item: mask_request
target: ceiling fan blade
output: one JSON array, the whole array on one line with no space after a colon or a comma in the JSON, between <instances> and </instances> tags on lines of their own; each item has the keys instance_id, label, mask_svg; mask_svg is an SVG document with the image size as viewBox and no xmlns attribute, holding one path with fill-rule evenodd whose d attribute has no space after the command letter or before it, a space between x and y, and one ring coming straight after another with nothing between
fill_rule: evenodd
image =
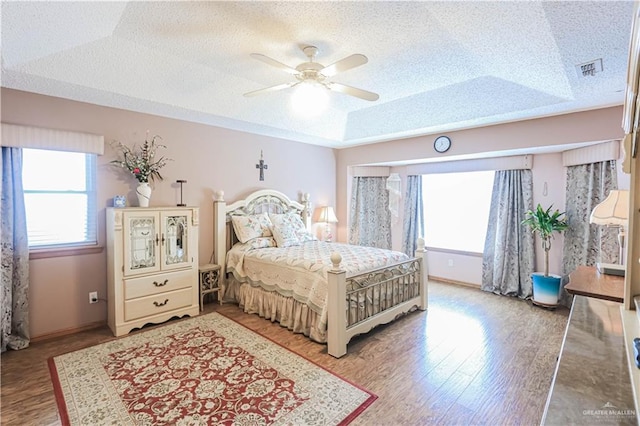
<instances>
[{"instance_id":1,"label":"ceiling fan blade","mask_svg":"<svg viewBox=\"0 0 640 426\"><path fill-rule=\"evenodd\" d=\"M296 69L264 55L257 53L252 53L250 56L255 59L259 60L267 64L293 75L300 74Z\"/></svg>"},{"instance_id":2,"label":"ceiling fan blade","mask_svg":"<svg viewBox=\"0 0 640 426\"><path fill-rule=\"evenodd\" d=\"M329 77L348 70L367 63L368 61L367 57L361 54L354 54L325 67L319 71L322 75Z\"/></svg>"},{"instance_id":3,"label":"ceiling fan blade","mask_svg":"<svg viewBox=\"0 0 640 426\"><path fill-rule=\"evenodd\" d=\"M338 83L331 82L326 84L329 89L366 100L371 101L375 101L379 99L379 95L375 93Z\"/></svg>"},{"instance_id":4,"label":"ceiling fan blade","mask_svg":"<svg viewBox=\"0 0 640 426\"><path fill-rule=\"evenodd\" d=\"M243 96L248 97L250 97L258 95L265 93L276 91L292 87L300 83L298 82L289 82L291 83L286 83L261 89L249 92L244 94Z\"/></svg>"}]
</instances>

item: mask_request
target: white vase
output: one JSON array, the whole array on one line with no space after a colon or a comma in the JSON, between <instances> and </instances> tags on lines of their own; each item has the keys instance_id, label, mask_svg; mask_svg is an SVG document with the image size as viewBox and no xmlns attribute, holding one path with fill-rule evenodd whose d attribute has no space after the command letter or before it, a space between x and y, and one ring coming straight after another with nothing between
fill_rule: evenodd
<instances>
[{"instance_id":1,"label":"white vase","mask_svg":"<svg viewBox=\"0 0 640 426\"><path fill-rule=\"evenodd\" d=\"M136 193L138 198L138 203L139 207L149 207L149 203L152 191L152 189L149 184L150 183L145 182L141 182L136 189Z\"/></svg>"}]
</instances>

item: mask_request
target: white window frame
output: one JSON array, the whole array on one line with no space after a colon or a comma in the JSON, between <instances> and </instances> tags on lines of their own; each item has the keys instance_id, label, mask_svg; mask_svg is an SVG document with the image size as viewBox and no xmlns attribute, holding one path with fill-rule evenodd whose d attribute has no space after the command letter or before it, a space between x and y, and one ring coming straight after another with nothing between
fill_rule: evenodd
<instances>
[{"instance_id":1,"label":"white window frame","mask_svg":"<svg viewBox=\"0 0 640 426\"><path fill-rule=\"evenodd\" d=\"M29 189L23 186L23 191L25 195L30 194L44 194L51 195L58 194L62 195L71 194L86 194L87 199L86 210L85 214L87 219L86 227L84 231L84 239L76 241L67 241L53 242L50 244L41 244L35 245L32 238L29 239L29 247L30 251L40 251L77 248L82 247L95 247L98 243L97 218L97 190L96 186L97 163L96 154L78 153L73 154L79 154L84 156L84 161L85 179L84 190L64 190L60 189L56 190ZM23 156L23 174L28 171L30 165L27 163L25 154ZM51 208L58 209L63 209L62 203L57 203ZM27 219L29 219L29 206L26 198L25 200L27 211ZM23 150L29 150L32 148L23 148ZM29 223L26 224L29 232ZM54 152L54 150L45 150L50 151Z\"/></svg>"}]
</instances>

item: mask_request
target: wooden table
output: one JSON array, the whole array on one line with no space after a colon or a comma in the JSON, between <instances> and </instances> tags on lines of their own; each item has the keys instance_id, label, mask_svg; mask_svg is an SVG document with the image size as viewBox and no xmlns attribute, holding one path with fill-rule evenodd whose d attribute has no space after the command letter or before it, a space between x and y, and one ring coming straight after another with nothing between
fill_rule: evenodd
<instances>
[{"instance_id":1,"label":"wooden table","mask_svg":"<svg viewBox=\"0 0 640 426\"><path fill-rule=\"evenodd\" d=\"M622 303L624 302L624 277L612 275L602 274L598 272L596 267L584 266L578 266L575 271L569 274L569 282L565 287L568 293L575 295L580 295Z\"/></svg>"}]
</instances>

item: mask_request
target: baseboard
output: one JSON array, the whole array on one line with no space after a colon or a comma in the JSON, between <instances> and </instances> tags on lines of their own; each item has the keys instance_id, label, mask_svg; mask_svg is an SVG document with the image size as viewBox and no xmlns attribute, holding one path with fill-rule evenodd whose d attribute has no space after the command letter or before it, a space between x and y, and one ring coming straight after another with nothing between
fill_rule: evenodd
<instances>
[{"instance_id":1,"label":"baseboard","mask_svg":"<svg viewBox=\"0 0 640 426\"><path fill-rule=\"evenodd\" d=\"M106 321L100 321L92 323L79 327L66 329L54 332L32 337L30 338L30 342L34 343L46 340L53 339L77 333L98 328L108 325Z\"/></svg>"},{"instance_id":2,"label":"baseboard","mask_svg":"<svg viewBox=\"0 0 640 426\"><path fill-rule=\"evenodd\" d=\"M428 280L430 281L434 281L448 284L452 284L479 289L480 289L480 285L466 282L460 281L429 275L428 276Z\"/></svg>"}]
</instances>

